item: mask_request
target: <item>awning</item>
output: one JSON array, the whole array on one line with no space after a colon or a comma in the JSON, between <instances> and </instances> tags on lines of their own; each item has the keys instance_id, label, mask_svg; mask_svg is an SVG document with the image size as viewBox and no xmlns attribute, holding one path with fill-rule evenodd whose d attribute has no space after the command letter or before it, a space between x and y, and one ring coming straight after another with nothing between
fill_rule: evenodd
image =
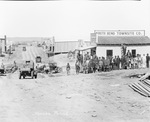
<instances>
[{"instance_id":1,"label":"awning","mask_svg":"<svg viewBox=\"0 0 150 122\"><path fill-rule=\"evenodd\" d=\"M97 47L95 46L88 46L86 47L80 47L77 49L75 50L83 51Z\"/></svg>"},{"instance_id":2,"label":"awning","mask_svg":"<svg viewBox=\"0 0 150 122\"><path fill-rule=\"evenodd\" d=\"M48 50L44 51L48 54L53 54L54 52Z\"/></svg>"}]
</instances>

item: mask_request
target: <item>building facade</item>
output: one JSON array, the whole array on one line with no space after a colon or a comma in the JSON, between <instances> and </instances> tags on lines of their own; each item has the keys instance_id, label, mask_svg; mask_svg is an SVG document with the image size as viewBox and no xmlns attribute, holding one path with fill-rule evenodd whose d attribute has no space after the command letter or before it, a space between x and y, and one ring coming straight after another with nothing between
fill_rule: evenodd
<instances>
[{"instance_id":1,"label":"building facade","mask_svg":"<svg viewBox=\"0 0 150 122\"><path fill-rule=\"evenodd\" d=\"M55 42L54 47L54 52L57 53L67 53L71 51L73 52L74 51L80 47L86 46L90 46L90 41L85 41L81 40L83 41L79 40L77 41L65 41Z\"/></svg>"},{"instance_id":2,"label":"building facade","mask_svg":"<svg viewBox=\"0 0 150 122\"><path fill-rule=\"evenodd\" d=\"M117 56L121 57L122 55L122 47L123 45L126 46L126 51L128 51L129 50L133 56L137 56L135 55L139 54L144 58L146 57L147 53L150 54L150 41L149 37L145 36L145 31L141 31L139 30L137 31L95 31L95 32L91 34L91 42L96 44L97 46L96 50L96 54L98 57L102 57L113 56L111 57Z\"/></svg>"},{"instance_id":3,"label":"building facade","mask_svg":"<svg viewBox=\"0 0 150 122\"><path fill-rule=\"evenodd\" d=\"M6 52L7 48L6 36L2 37L0 37L0 54L2 54Z\"/></svg>"}]
</instances>

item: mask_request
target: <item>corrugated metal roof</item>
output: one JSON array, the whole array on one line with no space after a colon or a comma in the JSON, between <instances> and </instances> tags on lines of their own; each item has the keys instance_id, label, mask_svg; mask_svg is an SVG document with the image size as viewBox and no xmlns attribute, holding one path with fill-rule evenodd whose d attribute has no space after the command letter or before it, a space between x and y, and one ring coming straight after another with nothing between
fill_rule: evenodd
<instances>
[{"instance_id":1,"label":"corrugated metal roof","mask_svg":"<svg viewBox=\"0 0 150 122\"><path fill-rule=\"evenodd\" d=\"M66 52L73 51L78 48L79 44L79 41L64 41L60 42L55 42L55 53ZM90 42L89 41L85 41L86 45L89 46L90 44Z\"/></svg>"},{"instance_id":2,"label":"corrugated metal roof","mask_svg":"<svg viewBox=\"0 0 150 122\"><path fill-rule=\"evenodd\" d=\"M66 41L64 42L55 42L55 53L65 52L74 51L76 48L78 44L78 41L71 41L73 42L69 41L68 42Z\"/></svg>"},{"instance_id":3,"label":"corrugated metal roof","mask_svg":"<svg viewBox=\"0 0 150 122\"><path fill-rule=\"evenodd\" d=\"M132 45L143 45L150 44L150 40L149 37L145 36L114 36L116 37L108 36L100 36L99 35L97 44L100 45L119 45L123 44Z\"/></svg>"}]
</instances>

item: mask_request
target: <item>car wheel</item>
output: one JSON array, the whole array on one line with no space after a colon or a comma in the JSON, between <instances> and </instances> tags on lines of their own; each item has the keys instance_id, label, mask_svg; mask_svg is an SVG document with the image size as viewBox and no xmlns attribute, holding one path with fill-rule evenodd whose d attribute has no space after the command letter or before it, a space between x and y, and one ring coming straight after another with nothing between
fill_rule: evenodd
<instances>
[{"instance_id":1,"label":"car wheel","mask_svg":"<svg viewBox=\"0 0 150 122\"><path fill-rule=\"evenodd\" d=\"M23 75L23 79L25 79L25 75Z\"/></svg>"},{"instance_id":2,"label":"car wheel","mask_svg":"<svg viewBox=\"0 0 150 122\"><path fill-rule=\"evenodd\" d=\"M21 79L21 74L19 74L19 79Z\"/></svg>"},{"instance_id":3,"label":"car wheel","mask_svg":"<svg viewBox=\"0 0 150 122\"><path fill-rule=\"evenodd\" d=\"M34 77L34 72L32 70L31 75L32 80Z\"/></svg>"},{"instance_id":4,"label":"car wheel","mask_svg":"<svg viewBox=\"0 0 150 122\"><path fill-rule=\"evenodd\" d=\"M36 80L37 78L37 74L33 77L35 77Z\"/></svg>"}]
</instances>

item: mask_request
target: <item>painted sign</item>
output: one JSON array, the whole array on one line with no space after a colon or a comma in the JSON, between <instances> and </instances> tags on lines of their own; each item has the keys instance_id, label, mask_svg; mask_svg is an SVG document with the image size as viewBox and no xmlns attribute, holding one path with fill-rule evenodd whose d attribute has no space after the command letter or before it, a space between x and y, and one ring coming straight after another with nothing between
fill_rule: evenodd
<instances>
[{"instance_id":1,"label":"painted sign","mask_svg":"<svg viewBox=\"0 0 150 122\"><path fill-rule=\"evenodd\" d=\"M145 30L95 30L94 33L96 33L97 36L145 36Z\"/></svg>"}]
</instances>

